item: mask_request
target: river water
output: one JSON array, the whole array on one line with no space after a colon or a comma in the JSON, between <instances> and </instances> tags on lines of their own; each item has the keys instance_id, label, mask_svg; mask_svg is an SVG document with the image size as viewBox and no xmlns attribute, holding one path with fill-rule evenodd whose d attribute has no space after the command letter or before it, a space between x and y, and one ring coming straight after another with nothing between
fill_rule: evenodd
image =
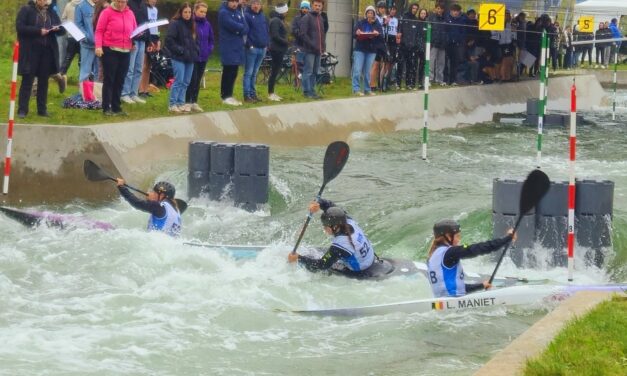
<instances>
[{"instance_id":1,"label":"river water","mask_svg":"<svg viewBox=\"0 0 627 376\"><path fill-rule=\"evenodd\" d=\"M144 232L146 217L121 200L96 209L83 201L48 209L108 221L116 226L115 231L28 229L0 215L0 375L333 375L469 375L550 310L551 306L499 308L463 313L416 313L345 319L306 317L286 312L293 309L324 308L385 303L431 297L426 280L401 278L378 282L358 281L312 273L284 262L305 218L307 204L320 189L324 147L294 148L271 147L271 198L268 207L253 214L233 207L230 203L193 200L184 217L183 239L226 244L268 244L268 248L255 260L237 261L215 251L186 246L163 235ZM429 161L420 160L421 138L419 132L399 132L391 134L353 134L350 139L351 155L342 173L327 186L323 196L345 207L364 228L380 255L424 261L432 222L448 216L461 220L465 242L487 240L491 235L491 186L494 177L523 179L535 165L536 129L511 125L483 124L430 133ZM612 255L602 269L586 266L581 256L576 261L575 283L627 282L627 167L625 148L627 112L622 109L613 123L607 107L584 113L589 123L578 128L577 176L582 179L608 179L615 182L613 248L607 252ZM568 132L564 129L545 129L542 166L552 180L568 180ZM548 279L566 283L567 271L563 268L519 269L506 259L498 275ZM168 166L158 178L172 180L184 194L186 182L185 160ZM304 245L326 245L327 241L316 216L305 235ZM465 261L466 269L490 274L495 263L486 257ZM627 92L619 92L619 107L627 107ZM530 251L541 257L550 252L538 247Z\"/></svg>"}]
</instances>

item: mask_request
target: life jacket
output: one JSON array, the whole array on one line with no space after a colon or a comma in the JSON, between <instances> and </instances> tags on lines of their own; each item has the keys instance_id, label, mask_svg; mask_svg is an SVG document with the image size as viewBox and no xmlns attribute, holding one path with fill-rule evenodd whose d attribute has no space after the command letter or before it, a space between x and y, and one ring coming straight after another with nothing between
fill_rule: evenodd
<instances>
[{"instance_id":1,"label":"life jacket","mask_svg":"<svg viewBox=\"0 0 627 376\"><path fill-rule=\"evenodd\" d=\"M445 254L450 247L445 245L437 248L431 256L428 261L429 278L434 297L461 296L466 295L463 268L460 262L450 268L446 267L443 262Z\"/></svg>"},{"instance_id":2,"label":"life jacket","mask_svg":"<svg viewBox=\"0 0 627 376\"><path fill-rule=\"evenodd\" d=\"M348 218L347 222L353 229L353 233L349 235L343 234L335 236L332 242L332 246L339 248L347 252L351 255L340 260L347 268L353 271L362 271L368 268L373 264L375 256L374 249L361 228L357 224L354 220Z\"/></svg>"},{"instance_id":3,"label":"life jacket","mask_svg":"<svg viewBox=\"0 0 627 376\"><path fill-rule=\"evenodd\" d=\"M159 218L154 215L150 216L147 227L148 231L161 231L171 236L175 237L179 235L181 230L181 217L179 212L174 208L170 202L165 200L160 202L160 205L165 208L166 212L163 217Z\"/></svg>"}]
</instances>

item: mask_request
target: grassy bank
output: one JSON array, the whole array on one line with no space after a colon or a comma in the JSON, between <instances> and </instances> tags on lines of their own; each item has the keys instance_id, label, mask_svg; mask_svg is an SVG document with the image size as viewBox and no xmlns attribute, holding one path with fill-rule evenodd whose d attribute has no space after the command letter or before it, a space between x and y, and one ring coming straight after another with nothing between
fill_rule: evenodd
<instances>
[{"instance_id":1,"label":"grassy bank","mask_svg":"<svg viewBox=\"0 0 627 376\"><path fill-rule=\"evenodd\" d=\"M524 376L569 375L585 376L616 375L627 375L627 320L627 297L617 297L610 301L604 302L586 315L569 323L561 333L553 340L549 346L539 358L528 361L524 372Z\"/></svg>"}]
</instances>

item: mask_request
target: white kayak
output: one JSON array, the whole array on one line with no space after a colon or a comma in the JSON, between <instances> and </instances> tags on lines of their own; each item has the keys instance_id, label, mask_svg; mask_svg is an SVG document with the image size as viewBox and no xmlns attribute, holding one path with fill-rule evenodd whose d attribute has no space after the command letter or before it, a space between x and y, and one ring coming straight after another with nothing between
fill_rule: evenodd
<instances>
[{"instance_id":1,"label":"white kayak","mask_svg":"<svg viewBox=\"0 0 627 376\"><path fill-rule=\"evenodd\" d=\"M301 314L323 316L362 316L383 315L393 313L423 313L433 311L465 311L497 306L538 305L548 304L553 301L560 301L578 291L597 290L604 291L627 292L627 284L620 285L593 285L579 286L557 285L519 285L475 293L460 297L435 298L423 299L384 304L366 306L341 308L296 310L291 312Z\"/></svg>"}]
</instances>

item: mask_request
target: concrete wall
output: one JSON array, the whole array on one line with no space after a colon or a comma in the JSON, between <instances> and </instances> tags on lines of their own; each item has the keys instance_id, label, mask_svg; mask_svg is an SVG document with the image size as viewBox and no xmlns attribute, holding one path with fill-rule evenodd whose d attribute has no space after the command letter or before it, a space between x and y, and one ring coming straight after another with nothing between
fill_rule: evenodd
<instances>
[{"instance_id":1,"label":"concrete wall","mask_svg":"<svg viewBox=\"0 0 627 376\"><path fill-rule=\"evenodd\" d=\"M0 198L0 202L15 205L39 204L43 202L63 202L77 198L93 201L118 196L112 184L87 183L83 175L82 167L84 159L90 159L99 164L113 175L125 177L142 188L148 187L163 162L186 159L188 142L192 140L213 140L223 142L254 142L272 145L298 146L325 145L334 140L345 140L355 131L385 133L400 130L418 130L422 129L423 103L422 91L398 94L281 105L143 120L135 122L76 127L35 125L16 125L14 132L12 174L9 194ZM430 130L436 130L492 120L493 112L512 113L525 111L527 99L538 95L538 81L525 81L517 83L437 89L430 94ZM594 76L579 76L576 83L586 90L579 90L578 107L583 110L599 105L605 93ZM572 77L562 77L549 80L549 109L568 110ZM0 151L4 156L6 143L6 125L0 127Z\"/></svg>"},{"instance_id":2,"label":"concrete wall","mask_svg":"<svg viewBox=\"0 0 627 376\"><path fill-rule=\"evenodd\" d=\"M350 76L351 67L352 37L352 28L353 22L352 15L353 11L352 8L353 4L352 0L329 0L327 3L327 11L329 23L329 29L326 40L327 51L337 56L339 62L335 70L336 76L343 77Z\"/></svg>"},{"instance_id":3,"label":"concrete wall","mask_svg":"<svg viewBox=\"0 0 627 376\"><path fill-rule=\"evenodd\" d=\"M613 66L611 66L607 69L603 70L598 69L585 71L589 74L594 74L598 81L605 87L611 87L613 84L613 74L614 76ZM627 70L617 70L617 87L623 88L627 88Z\"/></svg>"}]
</instances>

